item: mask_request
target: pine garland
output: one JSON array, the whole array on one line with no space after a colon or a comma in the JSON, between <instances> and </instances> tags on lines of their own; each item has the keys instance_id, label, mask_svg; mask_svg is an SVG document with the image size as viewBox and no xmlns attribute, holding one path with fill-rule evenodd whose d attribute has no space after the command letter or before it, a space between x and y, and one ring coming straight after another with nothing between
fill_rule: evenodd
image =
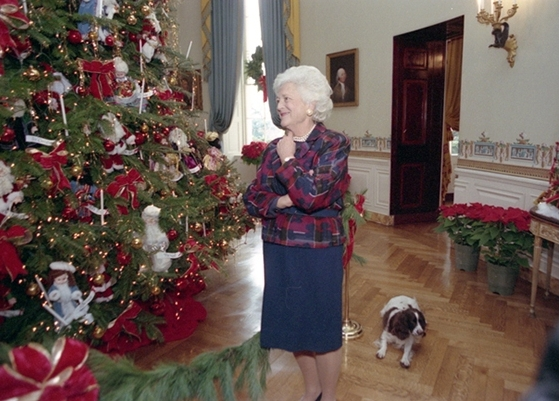
<instances>
[{"instance_id":1,"label":"pine garland","mask_svg":"<svg viewBox=\"0 0 559 401\"><path fill-rule=\"evenodd\" d=\"M258 333L239 346L227 348L217 352L209 352L199 355L188 365L177 363L163 363L148 371L144 371L135 366L130 359L124 358L115 361L107 355L91 349L87 363L100 384L100 401L151 401L155 400L176 401L196 400L205 401L213 401L220 399L227 401L236 401L235 392L246 388L250 399L255 401L261 398L265 390L267 372L270 372L269 351L260 347L260 333Z\"/></svg>"}]
</instances>

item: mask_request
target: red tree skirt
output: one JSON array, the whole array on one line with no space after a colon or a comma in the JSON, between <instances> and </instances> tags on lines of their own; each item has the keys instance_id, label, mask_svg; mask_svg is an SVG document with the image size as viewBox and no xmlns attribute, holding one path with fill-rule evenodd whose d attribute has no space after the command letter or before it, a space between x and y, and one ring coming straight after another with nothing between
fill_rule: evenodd
<instances>
[{"instance_id":1,"label":"red tree skirt","mask_svg":"<svg viewBox=\"0 0 559 401\"><path fill-rule=\"evenodd\" d=\"M108 329L102 339L104 343L96 348L100 351L111 354L121 355L155 342L146 335L145 331L139 332L134 321L142 309L165 318L166 323L156 326L161 332L165 342L184 339L192 335L201 321L205 320L208 313L201 303L193 299L191 295L185 295L179 296L166 294L164 298L156 304L147 304L132 303L129 307Z\"/></svg>"}]
</instances>

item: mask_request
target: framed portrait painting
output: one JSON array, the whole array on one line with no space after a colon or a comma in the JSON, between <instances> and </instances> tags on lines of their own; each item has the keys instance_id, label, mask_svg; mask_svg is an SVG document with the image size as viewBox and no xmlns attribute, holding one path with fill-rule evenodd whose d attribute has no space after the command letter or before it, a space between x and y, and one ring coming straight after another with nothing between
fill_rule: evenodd
<instances>
[{"instance_id":1,"label":"framed portrait painting","mask_svg":"<svg viewBox=\"0 0 559 401\"><path fill-rule=\"evenodd\" d=\"M358 82L358 49L351 49L345 51L327 54L326 59L326 75L333 90L332 99L334 107L339 107L358 106L359 93Z\"/></svg>"}]
</instances>

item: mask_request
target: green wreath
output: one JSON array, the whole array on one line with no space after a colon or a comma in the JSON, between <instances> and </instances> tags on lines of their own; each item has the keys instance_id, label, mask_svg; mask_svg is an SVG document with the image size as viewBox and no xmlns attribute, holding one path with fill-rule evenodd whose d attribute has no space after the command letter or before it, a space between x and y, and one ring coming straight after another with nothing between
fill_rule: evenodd
<instances>
[{"instance_id":1,"label":"green wreath","mask_svg":"<svg viewBox=\"0 0 559 401\"><path fill-rule=\"evenodd\" d=\"M251 59L245 61L245 73L247 77L254 79L255 82L258 86L259 91L263 89L261 86L260 80L263 75L263 66L264 62L263 55L263 51L261 46L257 46L255 52L251 55Z\"/></svg>"}]
</instances>

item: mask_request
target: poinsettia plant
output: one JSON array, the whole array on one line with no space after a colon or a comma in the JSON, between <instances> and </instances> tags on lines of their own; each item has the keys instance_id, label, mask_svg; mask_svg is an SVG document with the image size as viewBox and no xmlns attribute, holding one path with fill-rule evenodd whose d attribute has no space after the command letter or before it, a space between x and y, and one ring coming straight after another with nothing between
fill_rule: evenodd
<instances>
[{"instance_id":1,"label":"poinsettia plant","mask_svg":"<svg viewBox=\"0 0 559 401\"><path fill-rule=\"evenodd\" d=\"M529 212L519 208L510 207L506 208L495 206L483 205L481 220L484 225L482 230L478 230L473 237L474 240L478 240L482 250L482 254L486 262L515 269L522 267L529 268L529 259L533 252L534 237L530 230L530 216Z\"/></svg>"},{"instance_id":2,"label":"poinsettia plant","mask_svg":"<svg viewBox=\"0 0 559 401\"><path fill-rule=\"evenodd\" d=\"M262 155L267 146L267 142L257 141L253 141L247 145L243 145L241 153L242 153L241 158L246 164L253 165L259 165L262 160Z\"/></svg>"},{"instance_id":3,"label":"poinsettia plant","mask_svg":"<svg viewBox=\"0 0 559 401\"><path fill-rule=\"evenodd\" d=\"M440 213L437 219L439 224L435 229L436 232L446 232L451 240L455 243L461 245L467 245L475 247L479 247L478 241L472 237L480 227L481 223L480 218L480 210L484 206L478 203L473 204L462 204L444 205L440 207Z\"/></svg>"},{"instance_id":4,"label":"poinsettia plant","mask_svg":"<svg viewBox=\"0 0 559 401\"><path fill-rule=\"evenodd\" d=\"M510 207L506 208L498 206L475 203L469 204L457 204L441 207L438 219L439 225L435 230L439 232L447 232L450 238L457 243L481 248L482 254L486 262L517 269L521 267L529 267L529 258L532 254L534 237L530 230L530 216L529 212L519 208Z\"/></svg>"}]
</instances>

